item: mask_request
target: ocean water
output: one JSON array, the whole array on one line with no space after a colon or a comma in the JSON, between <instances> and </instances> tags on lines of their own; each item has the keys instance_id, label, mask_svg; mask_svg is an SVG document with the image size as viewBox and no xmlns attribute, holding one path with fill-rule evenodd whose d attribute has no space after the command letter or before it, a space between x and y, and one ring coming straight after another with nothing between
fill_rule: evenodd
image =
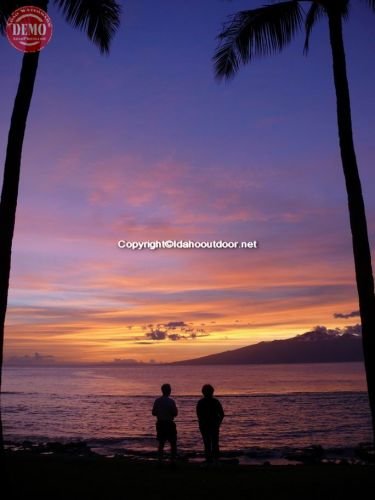
<instances>
[{"instance_id":1,"label":"ocean water","mask_svg":"<svg viewBox=\"0 0 375 500\"><path fill-rule=\"evenodd\" d=\"M221 430L221 449L228 454L247 453L258 449L273 450L321 445L327 448L350 449L371 439L370 415L367 397L364 370L361 363L337 363L333 364L219 366L139 366L129 367L11 367L4 369L3 378L2 411L5 439L12 441L30 440L34 442L84 440L97 451L107 454L114 453L141 455L155 450L155 420L151 413L153 401L159 395L161 383L169 382L179 410L177 420L179 450L184 453L201 451L202 445L195 413L195 406L200 396L200 388L205 382L215 386L215 394L221 401L226 415Z\"/></svg>"}]
</instances>

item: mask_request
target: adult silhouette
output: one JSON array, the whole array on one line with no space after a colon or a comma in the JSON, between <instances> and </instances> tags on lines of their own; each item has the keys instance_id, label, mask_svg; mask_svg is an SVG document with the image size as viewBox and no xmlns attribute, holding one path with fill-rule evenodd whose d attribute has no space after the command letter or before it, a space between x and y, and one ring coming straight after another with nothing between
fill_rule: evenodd
<instances>
[{"instance_id":1,"label":"adult silhouette","mask_svg":"<svg viewBox=\"0 0 375 500\"><path fill-rule=\"evenodd\" d=\"M158 450L159 460L163 459L164 446L167 441L170 442L172 459L175 459L177 454L177 433L176 426L174 419L178 414L176 403L170 396L171 392L171 388L170 384L163 384L161 387L162 396L156 399L153 404L152 415L157 417L156 426L158 445Z\"/></svg>"},{"instance_id":2,"label":"adult silhouette","mask_svg":"<svg viewBox=\"0 0 375 500\"><path fill-rule=\"evenodd\" d=\"M205 455L207 462L211 462L219 458L219 434L220 426L224 417L223 407L218 399L213 397L214 391L214 387L208 383L202 386L202 393L204 397L197 402L196 410L198 418L200 431L202 435L204 445Z\"/></svg>"}]
</instances>

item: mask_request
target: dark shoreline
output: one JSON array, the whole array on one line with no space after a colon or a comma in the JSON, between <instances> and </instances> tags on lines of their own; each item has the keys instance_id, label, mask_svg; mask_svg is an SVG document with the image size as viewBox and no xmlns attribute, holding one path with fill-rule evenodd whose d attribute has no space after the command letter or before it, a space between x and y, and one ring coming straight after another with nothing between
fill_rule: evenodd
<instances>
[{"instance_id":1,"label":"dark shoreline","mask_svg":"<svg viewBox=\"0 0 375 500\"><path fill-rule=\"evenodd\" d=\"M365 498L375 485L375 465L306 465L268 466L221 464L214 467L204 467L200 465L180 462L173 464L166 462L160 465L156 462L143 463L121 458L110 459L98 456L85 457L60 454L50 455L33 454L25 452L7 452L5 456L5 478L4 487L8 488L9 493L6 498L10 500L20 500L33 498L54 500L113 499L134 499L149 498L153 500L163 499L169 496L178 500L205 499L212 497L216 500L233 498L240 499L258 498L263 500L272 499L305 500L351 498Z\"/></svg>"},{"instance_id":2,"label":"dark shoreline","mask_svg":"<svg viewBox=\"0 0 375 500\"><path fill-rule=\"evenodd\" d=\"M375 452L372 443L361 443L355 447L345 447L325 448L319 445L314 445L302 447L292 447L288 446L276 448L267 448L255 447L245 450L221 450L221 465L311 465L362 465L375 464ZM94 442L78 440L56 441L41 441L26 440L16 441L5 441L5 450L8 455L49 456L58 456L88 458L120 459L138 463L152 463L157 461L157 450L148 450L125 448L106 449ZM203 450L189 450L179 449L179 462L191 465L204 463ZM168 459L168 449L165 455Z\"/></svg>"}]
</instances>

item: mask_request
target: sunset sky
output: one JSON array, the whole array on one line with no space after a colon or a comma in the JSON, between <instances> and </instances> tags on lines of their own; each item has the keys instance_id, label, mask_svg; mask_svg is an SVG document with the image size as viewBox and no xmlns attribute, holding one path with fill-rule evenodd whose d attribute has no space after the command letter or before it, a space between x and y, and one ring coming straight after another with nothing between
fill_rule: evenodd
<instances>
[{"instance_id":1,"label":"sunset sky","mask_svg":"<svg viewBox=\"0 0 375 500\"><path fill-rule=\"evenodd\" d=\"M24 148L7 320L5 356L16 360L38 353L56 361L90 362L123 359L166 361L200 356L267 340L290 337L320 325L343 327L360 322L358 317L334 318L358 310L345 188L338 147L334 92L326 20L313 31L309 56L303 57L303 34L280 55L252 62L232 82L215 82L212 61L218 33L228 14L264 3L250 0L124 0L121 27L106 58L80 33L75 31L51 8L54 31L51 43L42 52ZM352 2L351 20L344 26L356 146L365 199L372 247L375 241L374 152L375 109L374 88L375 18L362 2ZM0 152L3 165L8 128L22 57L3 37L0 41L2 63L0 117ZM258 241L258 249L216 250L128 250L117 248L118 240Z\"/></svg>"}]
</instances>

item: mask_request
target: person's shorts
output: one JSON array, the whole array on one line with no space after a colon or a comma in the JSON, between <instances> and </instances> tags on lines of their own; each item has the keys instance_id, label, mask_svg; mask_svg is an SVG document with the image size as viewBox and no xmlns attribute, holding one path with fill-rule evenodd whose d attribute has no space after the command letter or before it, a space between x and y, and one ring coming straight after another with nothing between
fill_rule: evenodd
<instances>
[{"instance_id":1,"label":"person's shorts","mask_svg":"<svg viewBox=\"0 0 375 500\"><path fill-rule=\"evenodd\" d=\"M166 441L173 442L177 440L177 433L176 426L175 422L171 421L157 421L156 423L157 439L160 441Z\"/></svg>"}]
</instances>

